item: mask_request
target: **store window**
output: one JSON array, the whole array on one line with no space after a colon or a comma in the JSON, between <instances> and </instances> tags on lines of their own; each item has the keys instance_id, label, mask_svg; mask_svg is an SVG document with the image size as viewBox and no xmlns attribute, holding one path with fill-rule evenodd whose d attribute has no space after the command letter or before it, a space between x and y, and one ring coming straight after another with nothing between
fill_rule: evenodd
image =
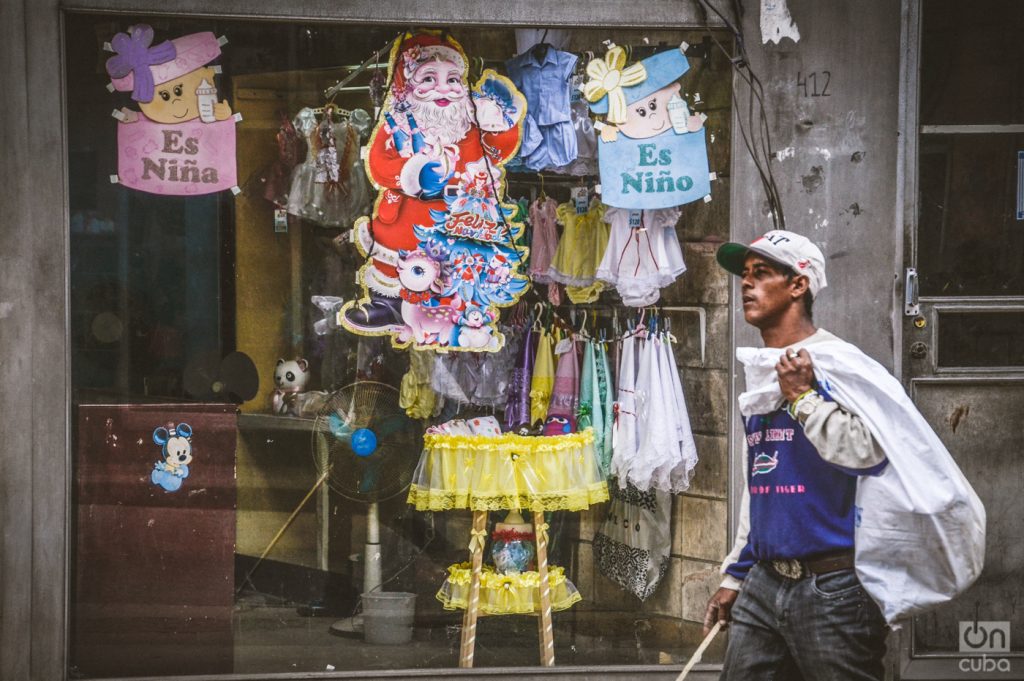
<instances>
[{"instance_id":1,"label":"store window","mask_svg":"<svg viewBox=\"0 0 1024 681\"><path fill-rule=\"evenodd\" d=\"M704 605L717 586L727 535L728 287L713 250L728 234L731 75L726 36L709 31L375 26L74 14L65 15L70 215L74 465L70 661L73 678L307 672L517 666L681 663L700 643ZM724 642L719 639L703 660L720 661Z\"/></svg>"}]
</instances>

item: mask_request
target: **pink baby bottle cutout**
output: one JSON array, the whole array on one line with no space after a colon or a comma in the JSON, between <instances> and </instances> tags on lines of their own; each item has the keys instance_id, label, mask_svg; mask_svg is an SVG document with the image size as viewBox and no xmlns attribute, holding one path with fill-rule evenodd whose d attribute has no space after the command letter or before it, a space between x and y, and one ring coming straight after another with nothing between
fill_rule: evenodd
<instances>
[{"instance_id":1,"label":"pink baby bottle cutout","mask_svg":"<svg viewBox=\"0 0 1024 681\"><path fill-rule=\"evenodd\" d=\"M215 109L217 102L217 88L212 84L203 78L196 90L200 119L205 123L211 123L216 122Z\"/></svg>"}]
</instances>

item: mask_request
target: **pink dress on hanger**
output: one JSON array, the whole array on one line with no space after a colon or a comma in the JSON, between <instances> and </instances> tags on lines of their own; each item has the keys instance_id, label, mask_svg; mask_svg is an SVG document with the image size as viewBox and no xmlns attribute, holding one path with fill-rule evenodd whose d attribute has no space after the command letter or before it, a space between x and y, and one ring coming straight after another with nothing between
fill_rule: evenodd
<instances>
[{"instance_id":1,"label":"pink dress on hanger","mask_svg":"<svg viewBox=\"0 0 1024 681\"><path fill-rule=\"evenodd\" d=\"M542 435L560 435L577 431L577 414L579 406L580 373L576 342L572 340L562 340L569 346L558 357L553 390ZM556 347L556 353L563 347Z\"/></svg>"},{"instance_id":2,"label":"pink dress on hanger","mask_svg":"<svg viewBox=\"0 0 1024 681\"><path fill-rule=\"evenodd\" d=\"M529 207L529 215L533 231L530 249L530 274L534 282L547 284L551 282L548 271L558 245L558 238L556 224L557 201L549 197L535 200Z\"/></svg>"},{"instance_id":3,"label":"pink dress on hanger","mask_svg":"<svg viewBox=\"0 0 1024 681\"><path fill-rule=\"evenodd\" d=\"M529 208L529 216L533 232L530 249L530 274L533 282L548 285L548 301L557 306L561 304L561 296L558 283L552 280L548 272L558 246L558 237L556 224L558 203L549 196L542 199L538 198Z\"/></svg>"}]
</instances>

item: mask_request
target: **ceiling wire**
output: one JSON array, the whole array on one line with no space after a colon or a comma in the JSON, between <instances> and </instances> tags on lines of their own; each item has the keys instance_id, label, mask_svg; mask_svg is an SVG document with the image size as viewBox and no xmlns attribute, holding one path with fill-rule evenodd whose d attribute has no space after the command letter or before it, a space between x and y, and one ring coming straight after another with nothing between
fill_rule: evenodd
<instances>
[{"instance_id":1,"label":"ceiling wire","mask_svg":"<svg viewBox=\"0 0 1024 681\"><path fill-rule=\"evenodd\" d=\"M772 158L770 126L765 111L763 84L751 68L741 29L707 0L698 0L699 6L714 13L734 36L738 56L730 53L713 35L712 40L729 59L735 72L749 90L745 124L743 115L738 115L736 119L744 145L756 169L766 196L775 229L785 229L786 223L780 196L771 165ZM742 10L739 0L733 0L733 9L736 18L742 26ZM739 105L735 80L732 85L733 106Z\"/></svg>"}]
</instances>

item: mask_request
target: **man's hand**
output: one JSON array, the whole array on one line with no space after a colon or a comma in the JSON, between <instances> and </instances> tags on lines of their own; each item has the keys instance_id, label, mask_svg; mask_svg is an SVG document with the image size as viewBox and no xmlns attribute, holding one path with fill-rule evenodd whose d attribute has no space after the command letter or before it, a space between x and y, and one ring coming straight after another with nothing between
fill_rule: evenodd
<instances>
[{"instance_id":1,"label":"man's hand","mask_svg":"<svg viewBox=\"0 0 1024 681\"><path fill-rule=\"evenodd\" d=\"M707 605L704 622L703 635L706 637L717 621L722 623L725 628L731 620L731 609L737 598L739 591L722 587L711 597Z\"/></svg>"},{"instance_id":2,"label":"man's hand","mask_svg":"<svg viewBox=\"0 0 1024 681\"><path fill-rule=\"evenodd\" d=\"M814 381L813 363L806 349L801 349L798 353L788 348L781 356L776 366L781 391L787 402L791 403L808 390L812 389Z\"/></svg>"}]
</instances>

